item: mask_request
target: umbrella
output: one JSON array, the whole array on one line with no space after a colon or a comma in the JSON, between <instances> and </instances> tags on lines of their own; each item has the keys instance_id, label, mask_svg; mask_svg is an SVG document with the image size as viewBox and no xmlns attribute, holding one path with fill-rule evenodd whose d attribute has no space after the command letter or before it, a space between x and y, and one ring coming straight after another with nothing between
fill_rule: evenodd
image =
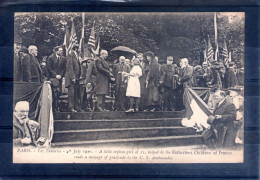
<instances>
[{"instance_id":1,"label":"umbrella","mask_svg":"<svg viewBox=\"0 0 260 180\"><path fill-rule=\"evenodd\" d=\"M119 51L128 52L133 54L137 54L138 53L134 50L128 47L124 46L119 46L114 48L110 51Z\"/></svg>"}]
</instances>

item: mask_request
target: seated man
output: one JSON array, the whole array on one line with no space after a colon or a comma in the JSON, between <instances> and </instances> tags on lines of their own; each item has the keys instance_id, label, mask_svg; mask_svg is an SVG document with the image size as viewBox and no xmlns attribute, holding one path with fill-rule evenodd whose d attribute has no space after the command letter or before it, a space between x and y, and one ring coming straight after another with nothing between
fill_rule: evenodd
<instances>
[{"instance_id":1,"label":"seated man","mask_svg":"<svg viewBox=\"0 0 260 180\"><path fill-rule=\"evenodd\" d=\"M235 144L234 127L234 122L236 119L236 109L233 103L227 98L226 97L225 92L221 91L222 90L217 90L215 93L215 98L217 102L213 114L215 116L209 116L208 121L208 122L211 126L209 130L208 128L202 135L207 145L211 146L215 144L218 147L232 148ZM211 143L214 142L213 144Z\"/></svg>"},{"instance_id":2,"label":"seated man","mask_svg":"<svg viewBox=\"0 0 260 180\"><path fill-rule=\"evenodd\" d=\"M37 145L36 144L40 143L38 141L42 141L44 140L42 138L39 138L37 142L36 140L38 131L39 123L28 118L29 110L29 103L26 101L20 101L16 103L13 116L13 144L16 146Z\"/></svg>"}]
</instances>

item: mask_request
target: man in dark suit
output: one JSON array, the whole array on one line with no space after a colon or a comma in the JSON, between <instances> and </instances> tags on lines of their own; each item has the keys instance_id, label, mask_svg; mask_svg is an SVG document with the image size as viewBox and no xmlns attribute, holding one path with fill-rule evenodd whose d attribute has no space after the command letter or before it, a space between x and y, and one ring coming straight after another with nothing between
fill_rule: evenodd
<instances>
[{"instance_id":1,"label":"man in dark suit","mask_svg":"<svg viewBox=\"0 0 260 180\"><path fill-rule=\"evenodd\" d=\"M97 105L98 111L105 111L104 107L105 105L105 95L109 94L109 80L113 79L113 75L109 70L109 65L106 61L107 55L108 57L108 52L105 50L101 50L100 55L101 56L96 59L95 63L97 71L96 91L97 101Z\"/></svg>"},{"instance_id":2,"label":"man in dark suit","mask_svg":"<svg viewBox=\"0 0 260 180\"><path fill-rule=\"evenodd\" d=\"M126 77L122 76L122 72L130 73L130 66L126 65L125 62L125 58L124 56L120 56L119 59L119 63L115 64L113 67L113 73L115 77L115 110L118 111L125 111L126 107L126 81L125 83Z\"/></svg>"},{"instance_id":3,"label":"man in dark suit","mask_svg":"<svg viewBox=\"0 0 260 180\"><path fill-rule=\"evenodd\" d=\"M188 87L192 87L194 86L193 73L194 71L192 66L190 66L187 58L183 58L184 59L181 59L180 63L181 69L181 73L180 78L179 80L182 85L183 83L183 87L185 88Z\"/></svg>"},{"instance_id":4,"label":"man in dark suit","mask_svg":"<svg viewBox=\"0 0 260 180\"><path fill-rule=\"evenodd\" d=\"M177 86L177 75L176 66L177 65L173 64L173 56L167 56L167 64L162 65L162 72L164 72L161 77L161 81L163 82L164 92L163 98L164 100L164 104L163 106L164 110L168 110L170 111L174 110L175 93L173 92L176 90Z\"/></svg>"},{"instance_id":5,"label":"man in dark suit","mask_svg":"<svg viewBox=\"0 0 260 180\"><path fill-rule=\"evenodd\" d=\"M66 59L63 55L62 57L63 51L62 47L58 46L57 46L53 49L54 53L48 57L47 62L47 66L49 78L50 80L57 79L59 83L58 86L56 86L52 85L53 95L53 107L54 111L58 111L58 101L59 95L61 91L62 82L62 78L64 77L66 70Z\"/></svg>"},{"instance_id":6,"label":"man in dark suit","mask_svg":"<svg viewBox=\"0 0 260 180\"><path fill-rule=\"evenodd\" d=\"M81 70L79 58L78 53L79 46L80 45L76 44L72 47L72 52L68 55L67 59L67 63L65 77L65 87L68 88L68 107L69 111L74 112L81 111L80 106L79 108L80 98L80 94L79 81Z\"/></svg>"},{"instance_id":7,"label":"man in dark suit","mask_svg":"<svg viewBox=\"0 0 260 180\"><path fill-rule=\"evenodd\" d=\"M14 81L21 81L22 79L22 70L21 63L19 55L19 50L20 52L22 42L21 38L15 38L14 45Z\"/></svg>"},{"instance_id":8,"label":"man in dark suit","mask_svg":"<svg viewBox=\"0 0 260 180\"><path fill-rule=\"evenodd\" d=\"M22 64L23 76L23 81L26 82L36 82L41 83L42 81L42 73L40 65L36 57L37 57L38 51L36 46L32 45L28 48L29 53L23 59L21 63Z\"/></svg>"},{"instance_id":9,"label":"man in dark suit","mask_svg":"<svg viewBox=\"0 0 260 180\"><path fill-rule=\"evenodd\" d=\"M215 145L211 143L213 142L219 147L232 148L235 144L235 143L234 121L236 120L236 110L235 106L230 99L227 98L225 92L221 91L222 90L217 90L214 95L215 98L217 102L216 106L213 112L213 116L209 116L208 122L211 126L209 130L208 128L203 134L204 139L206 144L210 146Z\"/></svg>"}]
</instances>

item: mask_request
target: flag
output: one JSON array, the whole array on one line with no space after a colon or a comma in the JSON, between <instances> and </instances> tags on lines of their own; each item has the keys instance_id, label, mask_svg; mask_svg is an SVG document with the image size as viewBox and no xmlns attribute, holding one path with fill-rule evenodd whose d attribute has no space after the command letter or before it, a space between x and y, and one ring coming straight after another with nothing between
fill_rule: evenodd
<instances>
[{"instance_id":1,"label":"flag","mask_svg":"<svg viewBox=\"0 0 260 180\"><path fill-rule=\"evenodd\" d=\"M74 23L72 18L72 23L70 36L68 50L68 54L70 54L72 50L73 45L77 44L78 43L77 40L75 28Z\"/></svg>"},{"instance_id":2,"label":"flag","mask_svg":"<svg viewBox=\"0 0 260 180\"><path fill-rule=\"evenodd\" d=\"M93 48L92 51L94 55L94 56L98 56L99 55L100 45L100 38L98 35L96 39L97 39L97 45L95 45L96 47L95 51Z\"/></svg>"},{"instance_id":3,"label":"flag","mask_svg":"<svg viewBox=\"0 0 260 180\"><path fill-rule=\"evenodd\" d=\"M228 64L228 51L226 41L225 39L224 42L222 51L222 55L225 66L226 65Z\"/></svg>"},{"instance_id":4,"label":"flag","mask_svg":"<svg viewBox=\"0 0 260 180\"><path fill-rule=\"evenodd\" d=\"M95 30L94 23L96 22L94 22L92 27L91 30L90 36L88 42L88 46L92 49L96 48L95 47L96 39L95 34Z\"/></svg>"},{"instance_id":5,"label":"flag","mask_svg":"<svg viewBox=\"0 0 260 180\"><path fill-rule=\"evenodd\" d=\"M232 60L231 55L231 51L229 51L229 55L228 60L229 64Z\"/></svg>"},{"instance_id":6,"label":"flag","mask_svg":"<svg viewBox=\"0 0 260 180\"><path fill-rule=\"evenodd\" d=\"M68 55L68 51L69 41L69 37L70 37L68 28L66 26L65 32L63 46L64 46L66 57Z\"/></svg>"},{"instance_id":7,"label":"flag","mask_svg":"<svg viewBox=\"0 0 260 180\"><path fill-rule=\"evenodd\" d=\"M85 19L85 13L82 13L82 29L80 42L79 47L80 57L83 58L84 58L84 33Z\"/></svg>"},{"instance_id":8,"label":"flag","mask_svg":"<svg viewBox=\"0 0 260 180\"><path fill-rule=\"evenodd\" d=\"M214 23L215 37L215 44L216 48L215 55L215 61L218 61L219 50L218 45L218 39L217 24L217 14L215 11L214 19Z\"/></svg>"},{"instance_id":9,"label":"flag","mask_svg":"<svg viewBox=\"0 0 260 180\"><path fill-rule=\"evenodd\" d=\"M209 126L209 124L207 122L208 116L213 114L212 113L211 109L210 111L208 105L203 101L193 89L189 88L185 88L184 91L183 101L186 109L186 117L182 119L182 125L188 127L192 127L196 126L200 128L205 127L203 128L208 128ZM201 91L203 91L208 92L208 88L201 88L200 92Z\"/></svg>"},{"instance_id":10,"label":"flag","mask_svg":"<svg viewBox=\"0 0 260 180\"><path fill-rule=\"evenodd\" d=\"M207 52L207 57L208 61L213 61L213 57L214 53L211 42L209 37L208 35L208 39Z\"/></svg>"}]
</instances>

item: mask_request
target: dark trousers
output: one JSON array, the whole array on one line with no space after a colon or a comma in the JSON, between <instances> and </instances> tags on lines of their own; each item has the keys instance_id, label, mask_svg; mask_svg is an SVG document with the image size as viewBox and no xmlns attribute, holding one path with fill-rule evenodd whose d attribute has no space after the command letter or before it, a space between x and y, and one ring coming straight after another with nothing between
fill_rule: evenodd
<instances>
[{"instance_id":1,"label":"dark trousers","mask_svg":"<svg viewBox=\"0 0 260 180\"><path fill-rule=\"evenodd\" d=\"M174 108L174 99L175 101L174 97L174 93L172 87L166 87L165 85L164 90L164 106L163 104L164 109L173 110Z\"/></svg>"},{"instance_id":2,"label":"dark trousers","mask_svg":"<svg viewBox=\"0 0 260 180\"><path fill-rule=\"evenodd\" d=\"M130 109L133 109L134 107L135 104L135 108L138 109L139 109L140 98L134 97L130 97L129 102L130 100Z\"/></svg>"},{"instance_id":3,"label":"dark trousers","mask_svg":"<svg viewBox=\"0 0 260 180\"><path fill-rule=\"evenodd\" d=\"M85 108L86 102L86 87L85 86L81 84L80 86L79 84L80 94L80 107L81 109L85 109L84 106Z\"/></svg>"},{"instance_id":4,"label":"dark trousers","mask_svg":"<svg viewBox=\"0 0 260 180\"><path fill-rule=\"evenodd\" d=\"M105 94L96 94L97 98L97 107L100 108L104 109L105 105Z\"/></svg>"},{"instance_id":5,"label":"dark trousers","mask_svg":"<svg viewBox=\"0 0 260 180\"><path fill-rule=\"evenodd\" d=\"M69 110L73 109L77 110L79 109L80 101L80 90L79 83L77 80L76 82L71 84L68 88L68 104Z\"/></svg>"},{"instance_id":6,"label":"dark trousers","mask_svg":"<svg viewBox=\"0 0 260 180\"><path fill-rule=\"evenodd\" d=\"M126 91L125 87L121 86L121 88L117 88L115 92L115 110L120 110L124 111L127 108L126 105L127 107L126 102Z\"/></svg>"}]
</instances>

